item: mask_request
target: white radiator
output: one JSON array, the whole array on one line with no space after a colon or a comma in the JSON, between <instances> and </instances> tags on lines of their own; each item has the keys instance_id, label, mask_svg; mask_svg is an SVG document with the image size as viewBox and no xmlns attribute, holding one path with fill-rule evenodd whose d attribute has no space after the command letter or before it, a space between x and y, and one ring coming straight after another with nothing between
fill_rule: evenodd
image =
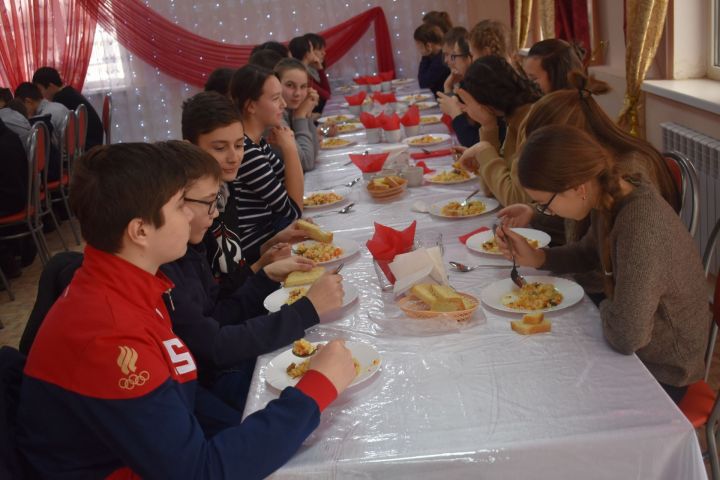
<instances>
[{"instance_id":1,"label":"white radiator","mask_svg":"<svg viewBox=\"0 0 720 480\"><path fill-rule=\"evenodd\" d=\"M696 241L702 255L707 244L710 234L720 215L720 140L712 138L700 133L671 122L661 123L663 138L663 150L667 152L675 150L683 154L692 162L696 169L699 177L700 209L699 225L696 234ZM712 266L710 271L717 274L720 263L720 250L716 250Z\"/></svg>"}]
</instances>

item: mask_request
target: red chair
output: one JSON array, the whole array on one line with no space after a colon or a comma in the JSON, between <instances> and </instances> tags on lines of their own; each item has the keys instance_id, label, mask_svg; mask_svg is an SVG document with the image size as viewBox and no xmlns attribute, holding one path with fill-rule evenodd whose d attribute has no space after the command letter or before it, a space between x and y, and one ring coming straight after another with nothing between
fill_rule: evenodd
<instances>
[{"instance_id":1,"label":"red chair","mask_svg":"<svg viewBox=\"0 0 720 480\"><path fill-rule=\"evenodd\" d=\"M680 200L680 215L687 213L689 219L688 230L694 238L699 222L700 202L699 183L697 171L691 161L684 155L676 151L663 153L670 172L675 180ZM690 202L686 203L686 196Z\"/></svg>"},{"instance_id":2,"label":"red chair","mask_svg":"<svg viewBox=\"0 0 720 480\"><path fill-rule=\"evenodd\" d=\"M703 454L710 459L713 480L720 480L720 463L717 450L717 443L720 425L720 403L717 398L717 394L707 383L708 376L718 330L720 326L720 271L717 277L712 304L713 320L710 337L705 359L706 367L705 379L690 385L684 397L678 406L695 428L705 427L705 433L707 444L707 451ZM720 233L720 221L718 221L711 234L703 258L706 274L708 273Z\"/></svg>"},{"instance_id":3,"label":"red chair","mask_svg":"<svg viewBox=\"0 0 720 480\"><path fill-rule=\"evenodd\" d=\"M88 124L88 117L87 108L84 104L80 104L75 110L75 115L77 120L76 139L76 158L78 158L84 154L86 147ZM71 176L73 171L68 171Z\"/></svg>"},{"instance_id":4,"label":"red chair","mask_svg":"<svg viewBox=\"0 0 720 480\"><path fill-rule=\"evenodd\" d=\"M43 232L43 224L40 215L41 210L40 199L40 187L42 174L45 169L49 152L49 133L44 123L38 122L32 126L28 139L29 150L28 161L27 205L20 211L13 214L0 217L0 231L15 227L26 227L25 232L0 234L0 240L12 240L30 236L35 244L41 261L43 265L48 261L50 256ZM14 295L6 282L9 297L14 300Z\"/></svg>"},{"instance_id":5,"label":"red chair","mask_svg":"<svg viewBox=\"0 0 720 480\"><path fill-rule=\"evenodd\" d=\"M42 192L56 193L55 198L51 201L56 203L62 202L67 213L72 233L76 241L77 245L81 245L81 237L75 224L76 218L70 208L68 199L69 195L70 177L74 162L77 156L77 138L78 122L74 110L67 113L65 125L61 133L62 145L59 180L48 182ZM64 239L62 244L65 245Z\"/></svg>"},{"instance_id":6,"label":"red chair","mask_svg":"<svg viewBox=\"0 0 720 480\"><path fill-rule=\"evenodd\" d=\"M111 93L107 93L104 98L103 104L102 119L102 123L105 136L105 144L108 145L112 143L111 131L112 129L112 100Z\"/></svg>"}]
</instances>

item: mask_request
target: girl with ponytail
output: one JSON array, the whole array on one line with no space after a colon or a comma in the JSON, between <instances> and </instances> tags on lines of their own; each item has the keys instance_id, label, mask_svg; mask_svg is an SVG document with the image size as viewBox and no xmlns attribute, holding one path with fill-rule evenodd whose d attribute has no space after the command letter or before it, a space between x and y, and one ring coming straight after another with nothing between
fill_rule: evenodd
<instances>
[{"instance_id":1,"label":"girl with ponytail","mask_svg":"<svg viewBox=\"0 0 720 480\"><path fill-rule=\"evenodd\" d=\"M498 230L498 244L506 257L510 258L509 242L519 264L562 274L600 270L604 273L606 299L599 304L605 338L614 349L625 354L636 353L674 401L680 402L689 384L701 379L704 371L704 355L708 339L710 316L707 306L705 278L695 243L675 211L648 183L624 177L620 170L617 156L584 131L566 124L540 127L528 137L518 161L517 171L520 184L542 211L565 218L580 220L590 216L591 227L580 241L563 246L537 250L532 248L518 235L505 226Z\"/></svg>"}]
</instances>

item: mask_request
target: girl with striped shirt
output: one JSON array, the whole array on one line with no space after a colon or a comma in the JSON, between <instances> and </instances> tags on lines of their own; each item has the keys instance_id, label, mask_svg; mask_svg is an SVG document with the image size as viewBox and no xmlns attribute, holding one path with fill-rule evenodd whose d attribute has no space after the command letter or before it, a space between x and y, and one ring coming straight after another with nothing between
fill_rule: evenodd
<instances>
[{"instance_id":1,"label":"girl with striped shirt","mask_svg":"<svg viewBox=\"0 0 720 480\"><path fill-rule=\"evenodd\" d=\"M302 215L302 201L304 190L304 178L301 164L292 130L282 125L284 111L286 104L282 96L282 87L276 76L269 70L253 65L246 65L234 74L230 89L231 98L241 113L245 134L243 159L235 181L228 185L237 207L240 246L247 261L251 264L259 258L261 245L288 226ZM282 160L273 152L269 143L281 152ZM267 139L262 135L267 132Z\"/></svg>"}]
</instances>

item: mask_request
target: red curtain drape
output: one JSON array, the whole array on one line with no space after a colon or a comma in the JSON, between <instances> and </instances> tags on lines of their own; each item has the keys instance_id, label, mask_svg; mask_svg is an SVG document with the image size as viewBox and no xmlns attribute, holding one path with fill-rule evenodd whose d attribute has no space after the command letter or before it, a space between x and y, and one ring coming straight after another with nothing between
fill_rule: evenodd
<instances>
[{"instance_id":1,"label":"red curtain drape","mask_svg":"<svg viewBox=\"0 0 720 480\"><path fill-rule=\"evenodd\" d=\"M129 0L108 2L103 0L78 0L97 21L110 31L114 31L119 42L132 53L166 74L195 86L203 86L207 76L212 70L221 67L238 67L247 64L253 45L232 45L211 40L194 34L171 22L138 0ZM378 71L394 70L391 41L383 9L376 6L338 25L318 33L325 38L327 45L326 65L329 66L338 61L362 36L373 22L375 28Z\"/></svg>"},{"instance_id":2,"label":"red curtain drape","mask_svg":"<svg viewBox=\"0 0 720 480\"><path fill-rule=\"evenodd\" d=\"M561 39L579 44L587 53L585 59L586 63L591 58L592 46L590 42L590 30L587 4L587 0L555 0L555 36Z\"/></svg>"},{"instance_id":3,"label":"red curtain drape","mask_svg":"<svg viewBox=\"0 0 720 480\"><path fill-rule=\"evenodd\" d=\"M96 22L75 0L0 0L0 82L13 90L19 84L25 81L30 81L35 70L42 66L51 66L57 69L65 82L78 90L82 89L90 58Z\"/></svg>"}]
</instances>

